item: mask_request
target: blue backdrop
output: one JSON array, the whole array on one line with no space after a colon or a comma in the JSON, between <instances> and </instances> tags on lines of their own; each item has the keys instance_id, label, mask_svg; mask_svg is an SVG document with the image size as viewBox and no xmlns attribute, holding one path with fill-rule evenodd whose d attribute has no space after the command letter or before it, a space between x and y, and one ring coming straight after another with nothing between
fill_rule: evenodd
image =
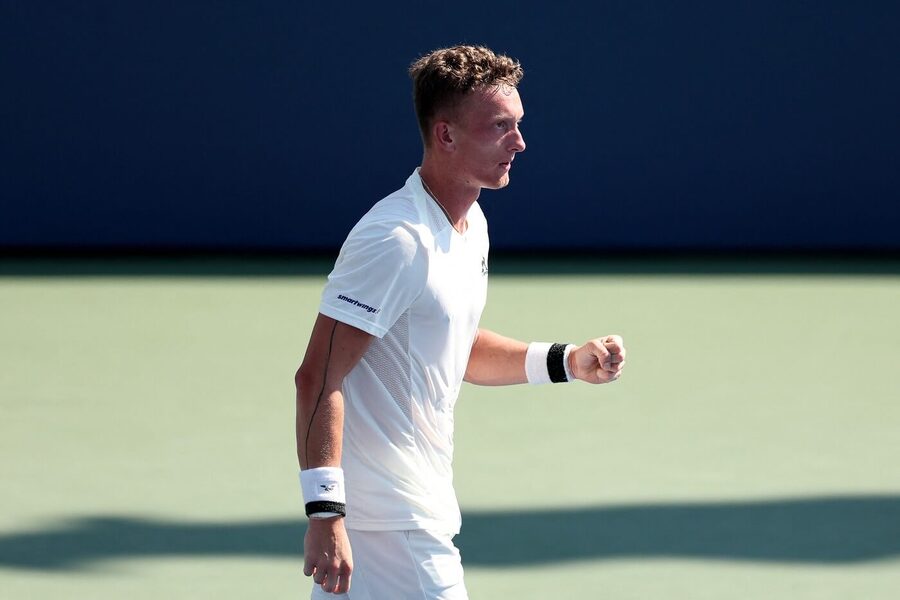
<instances>
[{"instance_id":1,"label":"blue backdrop","mask_svg":"<svg viewBox=\"0 0 900 600\"><path fill-rule=\"evenodd\" d=\"M420 2L400 3L183 0L80 1L0 0L2 91L0 95L0 248L56 248L333 249L372 202L401 186L422 155L405 68L415 57L437 47L460 42L482 43L521 59L527 73L521 87L526 114L523 126L528 149L515 161L510 188L481 195L495 248L899 249L900 232L900 2L766 0L690 1L638 0L586 2Z\"/></svg>"}]
</instances>

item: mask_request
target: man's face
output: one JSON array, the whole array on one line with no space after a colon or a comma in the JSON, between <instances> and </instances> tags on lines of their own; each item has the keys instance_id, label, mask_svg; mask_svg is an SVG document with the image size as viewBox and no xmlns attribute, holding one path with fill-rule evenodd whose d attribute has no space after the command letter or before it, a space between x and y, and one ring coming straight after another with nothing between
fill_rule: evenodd
<instances>
[{"instance_id":1,"label":"man's face","mask_svg":"<svg viewBox=\"0 0 900 600\"><path fill-rule=\"evenodd\" d=\"M525 143L519 125L524 113L518 90L509 86L501 86L474 92L463 100L457 108L453 126L453 138L456 148L455 160L458 171L468 185L497 190L509 184L509 172L516 153L524 151Z\"/></svg>"}]
</instances>

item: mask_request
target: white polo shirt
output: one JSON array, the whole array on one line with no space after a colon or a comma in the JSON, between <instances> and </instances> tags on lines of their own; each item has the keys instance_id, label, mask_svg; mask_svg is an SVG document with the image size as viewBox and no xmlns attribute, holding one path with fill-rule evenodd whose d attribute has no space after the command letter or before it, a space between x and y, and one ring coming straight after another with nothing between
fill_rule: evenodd
<instances>
[{"instance_id":1,"label":"white polo shirt","mask_svg":"<svg viewBox=\"0 0 900 600\"><path fill-rule=\"evenodd\" d=\"M425 192L417 168L401 189L375 204L348 234L323 293L319 312L376 336L366 353L343 382L345 409L342 466L345 472L348 528L363 530L427 529L458 534L460 523L459 507L452 484L453 412L486 298L488 243L487 223L477 201L468 211L466 233L458 234L434 200Z\"/></svg>"}]
</instances>

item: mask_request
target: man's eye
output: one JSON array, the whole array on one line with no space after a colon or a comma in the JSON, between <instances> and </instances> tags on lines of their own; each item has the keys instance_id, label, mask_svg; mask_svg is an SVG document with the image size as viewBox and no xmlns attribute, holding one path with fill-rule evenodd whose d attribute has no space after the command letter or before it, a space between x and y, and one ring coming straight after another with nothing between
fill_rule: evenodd
<instances>
[{"instance_id":1,"label":"man's eye","mask_svg":"<svg viewBox=\"0 0 900 600\"><path fill-rule=\"evenodd\" d=\"M501 122L497 122L496 126L499 128L503 129L507 128L505 127L507 126L505 121L499 121Z\"/></svg>"}]
</instances>

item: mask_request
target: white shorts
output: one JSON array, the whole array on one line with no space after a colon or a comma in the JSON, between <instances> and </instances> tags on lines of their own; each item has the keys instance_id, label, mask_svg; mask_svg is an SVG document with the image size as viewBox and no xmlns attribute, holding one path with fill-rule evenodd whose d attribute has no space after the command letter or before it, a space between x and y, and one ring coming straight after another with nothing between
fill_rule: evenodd
<instances>
[{"instance_id":1,"label":"white shorts","mask_svg":"<svg viewBox=\"0 0 900 600\"><path fill-rule=\"evenodd\" d=\"M399 531L370 531L348 530L353 561L350 593L337 595L324 592L321 587L314 584L311 600L468 600L459 552L452 542L452 536L421 530Z\"/></svg>"}]
</instances>

